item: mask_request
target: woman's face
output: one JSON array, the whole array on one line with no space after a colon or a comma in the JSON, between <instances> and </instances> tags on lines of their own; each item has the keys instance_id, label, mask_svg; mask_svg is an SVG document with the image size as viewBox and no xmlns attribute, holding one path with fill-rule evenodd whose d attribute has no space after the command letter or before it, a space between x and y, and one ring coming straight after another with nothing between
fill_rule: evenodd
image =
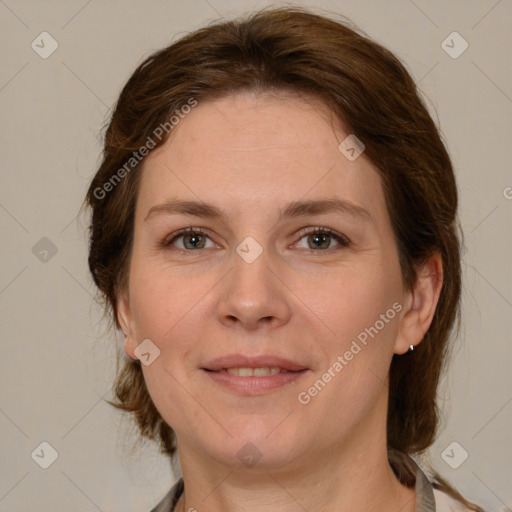
<instances>
[{"instance_id":1,"label":"woman's face","mask_svg":"<svg viewBox=\"0 0 512 512\"><path fill-rule=\"evenodd\" d=\"M246 94L200 103L175 128L169 140L146 158L136 207L133 248L128 289L119 302L118 313L127 336L126 351L132 357L140 357L148 390L160 414L176 432L180 449L238 467L256 463L268 468L311 460L312 454L335 453L364 438L367 443L385 436L387 376L392 354L405 352L411 341L400 334L404 315L411 304L411 296L403 288L399 261L379 175L365 157L339 145L349 134L332 125L326 109L319 103L282 93L276 96Z\"/></svg>"}]
</instances>

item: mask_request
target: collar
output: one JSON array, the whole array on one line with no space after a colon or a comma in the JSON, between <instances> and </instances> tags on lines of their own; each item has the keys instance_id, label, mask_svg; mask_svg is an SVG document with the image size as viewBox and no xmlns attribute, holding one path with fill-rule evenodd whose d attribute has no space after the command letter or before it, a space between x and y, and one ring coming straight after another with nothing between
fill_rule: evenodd
<instances>
[{"instance_id":1,"label":"collar","mask_svg":"<svg viewBox=\"0 0 512 512\"><path fill-rule=\"evenodd\" d=\"M414 485L416 496L415 512L436 512L436 507L434 494L432 485L425 474L412 458L407 454L391 449L387 452L392 467L400 481L410 486Z\"/></svg>"}]
</instances>

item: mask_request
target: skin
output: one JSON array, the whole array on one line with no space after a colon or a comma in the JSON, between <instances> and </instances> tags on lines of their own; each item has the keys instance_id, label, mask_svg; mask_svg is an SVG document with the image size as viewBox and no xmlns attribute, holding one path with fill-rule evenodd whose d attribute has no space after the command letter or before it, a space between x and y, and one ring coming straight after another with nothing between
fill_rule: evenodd
<instances>
[{"instance_id":1,"label":"skin","mask_svg":"<svg viewBox=\"0 0 512 512\"><path fill-rule=\"evenodd\" d=\"M368 510L413 512L415 503L414 491L399 484L387 461L386 444L387 380L391 358L420 343L431 322L442 284L442 265L437 253L419 270L417 284L412 292L404 288L392 230L379 175L364 155L350 162L337 147L348 134L319 101L287 93L265 94L245 93L200 103L173 131L168 141L146 158L136 207L133 248L127 288L119 299L117 313L126 337L125 352L136 359L135 349L146 338L160 349L160 356L143 369L149 393L162 416L176 432L186 492L177 510L220 511L242 510L311 511ZM249 396L229 390L215 382L200 368L213 358L235 353L252 355L271 354L298 361L309 369L299 379L263 394ZM306 406L297 401L298 394L308 390L350 347L357 335L376 323L397 302L403 307ZM280 219L280 212L291 201L331 198L336 196L366 209L370 219L335 212ZM155 211L148 216L149 209L175 198L212 204L225 211L225 219L216 219ZM299 230L327 227L351 239L347 248L327 236L323 248L316 248L312 235ZM191 236L179 238L166 248L161 243L181 228L203 228L202 248L191 250ZM263 250L253 263L247 263L235 250L250 235ZM254 466L248 468L236 455L250 441L262 456Z\"/></svg>"}]
</instances>

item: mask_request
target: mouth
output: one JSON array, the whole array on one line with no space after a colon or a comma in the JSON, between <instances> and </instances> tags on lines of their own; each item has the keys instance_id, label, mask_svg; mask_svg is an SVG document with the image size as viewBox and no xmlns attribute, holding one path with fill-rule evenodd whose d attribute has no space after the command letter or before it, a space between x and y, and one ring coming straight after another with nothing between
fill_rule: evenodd
<instances>
[{"instance_id":1,"label":"mouth","mask_svg":"<svg viewBox=\"0 0 512 512\"><path fill-rule=\"evenodd\" d=\"M275 375L283 373L294 373L289 370L277 367L260 367L256 368L246 367L239 367L237 368L224 368L220 370L216 371L216 373L227 373L241 377L265 377L271 375Z\"/></svg>"},{"instance_id":2,"label":"mouth","mask_svg":"<svg viewBox=\"0 0 512 512\"><path fill-rule=\"evenodd\" d=\"M249 357L237 355L232 355L213 360L201 368L208 378L229 391L245 395L260 395L294 382L310 372L309 368L295 361L272 356Z\"/></svg>"}]
</instances>

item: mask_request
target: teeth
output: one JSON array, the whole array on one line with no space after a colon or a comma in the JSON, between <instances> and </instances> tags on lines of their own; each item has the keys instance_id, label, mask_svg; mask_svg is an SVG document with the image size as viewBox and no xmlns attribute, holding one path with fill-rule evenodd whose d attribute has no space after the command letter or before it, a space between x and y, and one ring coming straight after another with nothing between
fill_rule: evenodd
<instances>
[{"instance_id":1,"label":"teeth","mask_svg":"<svg viewBox=\"0 0 512 512\"><path fill-rule=\"evenodd\" d=\"M259 368L230 368L226 370L228 373L242 377L262 377L271 375L275 375L287 371L277 367L263 367Z\"/></svg>"}]
</instances>

